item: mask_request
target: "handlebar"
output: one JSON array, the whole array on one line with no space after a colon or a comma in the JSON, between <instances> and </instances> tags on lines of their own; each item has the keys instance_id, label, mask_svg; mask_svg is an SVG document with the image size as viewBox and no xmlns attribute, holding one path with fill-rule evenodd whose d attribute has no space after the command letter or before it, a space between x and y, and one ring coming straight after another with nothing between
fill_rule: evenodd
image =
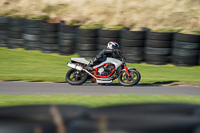
<instances>
[{"instance_id":1,"label":"handlebar","mask_svg":"<svg viewBox=\"0 0 200 133\"><path fill-rule=\"evenodd\" d=\"M125 63L126 59L122 53L121 50L116 49L116 53L121 57L123 63L124 61Z\"/></svg>"}]
</instances>

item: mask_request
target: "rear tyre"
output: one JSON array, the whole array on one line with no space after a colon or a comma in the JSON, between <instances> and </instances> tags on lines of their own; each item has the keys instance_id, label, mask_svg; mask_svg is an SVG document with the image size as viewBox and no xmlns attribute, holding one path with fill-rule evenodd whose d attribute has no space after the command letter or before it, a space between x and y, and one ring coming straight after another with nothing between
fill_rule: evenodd
<instances>
[{"instance_id":1,"label":"rear tyre","mask_svg":"<svg viewBox=\"0 0 200 133\"><path fill-rule=\"evenodd\" d=\"M86 72L75 70L77 69L71 69L67 72L66 77L66 82L72 85L80 85L86 82L87 78L88 78L88 74Z\"/></svg>"},{"instance_id":2,"label":"rear tyre","mask_svg":"<svg viewBox=\"0 0 200 133\"><path fill-rule=\"evenodd\" d=\"M118 78L119 83L125 86L131 86L135 85L140 81L141 77L140 73L136 70L129 70L130 76L131 76L131 80L129 82L128 77L128 76L125 71L121 72Z\"/></svg>"}]
</instances>

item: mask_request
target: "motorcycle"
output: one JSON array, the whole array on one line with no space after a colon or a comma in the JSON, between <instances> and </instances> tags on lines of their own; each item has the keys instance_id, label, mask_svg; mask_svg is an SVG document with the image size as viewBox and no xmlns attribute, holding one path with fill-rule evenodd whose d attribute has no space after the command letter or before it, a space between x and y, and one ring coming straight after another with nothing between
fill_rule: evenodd
<instances>
[{"instance_id":1,"label":"motorcycle","mask_svg":"<svg viewBox=\"0 0 200 133\"><path fill-rule=\"evenodd\" d=\"M121 61L117 59L108 57L102 62L101 63L94 66L93 66L92 70L87 70L85 69L86 67L89 63L90 62L84 59L86 58L71 58L71 62L69 62L68 61L67 66L73 68L69 70L66 75L66 82L72 85L80 85L86 82L88 79L98 84L104 85L105 84L112 83L113 81L114 80L118 78L119 83L124 86L131 86L135 85L140 81L141 77L140 73L134 68L127 68L125 61L125 57L120 54L119 54Z\"/></svg>"}]
</instances>

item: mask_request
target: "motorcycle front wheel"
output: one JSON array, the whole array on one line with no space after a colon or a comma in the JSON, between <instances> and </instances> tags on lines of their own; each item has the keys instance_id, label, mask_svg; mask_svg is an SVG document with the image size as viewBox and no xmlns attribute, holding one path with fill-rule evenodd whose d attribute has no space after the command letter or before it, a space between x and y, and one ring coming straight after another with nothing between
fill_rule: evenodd
<instances>
[{"instance_id":1,"label":"motorcycle front wheel","mask_svg":"<svg viewBox=\"0 0 200 133\"><path fill-rule=\"evenodd\" d=\"M129 78L125 71L121 72L119 75L118 79L119 83L125 86L131 86L135 85L140 81L141 77L140 73L136 70L129 70L130 77Z\"/></svg>"},{"instance_id":2,"label":"motorcycle front wheel","mask_svg":"<svg viewBox=\"0 0 200 133\"><path fill-rule=\"evenodd\" d=\"M66 77L66 82L72 85L80 85L86 82L88 77L88 74L87 73L83 71L79 71L75 69L71 69L67 72Z\"/></svg>"}]
</instances>

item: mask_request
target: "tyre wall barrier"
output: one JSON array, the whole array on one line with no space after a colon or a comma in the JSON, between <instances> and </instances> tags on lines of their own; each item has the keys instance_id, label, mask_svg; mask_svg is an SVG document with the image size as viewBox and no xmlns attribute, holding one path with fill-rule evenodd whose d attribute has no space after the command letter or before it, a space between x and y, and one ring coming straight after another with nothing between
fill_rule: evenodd
<instances>
[{"instance_id":1,"label":"tyre wall barrier","mask_svg":"<svg viewBox=\"0 0 200 133\"><path fill-rule=\"evenodd\" d=\"M169 63L170 59L171 51L171 42L173 37L173 33L161 33L148 31L147 33L147 37L145 45L145 59L146 63L151 64L160 65L164 65L168 63Z\"/></svg>"},{"instance_id":2,"label":"tyre wall barrier","mask_svg":"<svg viewBox=\"0 0 200 133\"><path fill-rule=\"evenodd\" d=\"M45 53L57 53L58 51L58 33L57 35L59 28L59 24L57 23L50 23L42 22L41 25L41 34L40 39L41 51Z\"/></svg>"},{"instance_id":3,"label":"tyre wall barrier","mask_svg":"<svg viewBox=\"0 0 200 133\"><path fill-rule=\"evenodd\" d=\"M8 29L8 34L7 32L8 40L8 48L23 48L24 46L24 42L23 35L24 31L25 19L23 18L9 18Z\"/></svg>"},{"instance_id":4,"label":"tyre wall barrier","mask_svg":"<svg viewBox=\"0 0 200 133\"><path fill-rule=\"evenodd\" d=\"M7 37L8 29L9 17L0 17L0 47L7 47L7 43L8 35Z\"/></svg>"},{"instance_id":5,"label":"tyre wall barrier","mask_svg":"<svg viewBox=\"0 0 200 133\"><path fill-rule=\"evenodd\" d=\"M108 42L112 41L114 42L118 42L119 44L120 38L120 34L121 30L106 30L100 29L98 33L99 39L98 48L98 52L99 52L106 48L108 43ZM114 55L116 54L112 55L116 58L118 58L118 55ZM120 48L121 50L121 47Z\"/></svg>"},{"instance_id":6,"label":"tyre wall barrier","mask_svg":"<svg viewBox=\"0 0 200 133\"><path fill-rule=\"evenodd\" d=\"M65 55L70 55L76 52L82 57L92 58L98 54L102 50L107 47L107 43L110 41L118 42L120 44L120 48L125 56L128 62L133 63L147 62L146 63L158 65L163 65L171 63L177 66L189 66L200 65L200 35L195 35L178 33L174 33L152 32L149 28L144 28L140 31L130 31L128 27L120 30L89 29L81 29L79 25L68 25L62 22L60 23L48 23L44 20L31 20L23 18L0 17L0 47L17 48L23 48L27 50L40 50L46 53L58 52ZM115 55L113 56L116 58L119 56Z\"/></svg>"},{"instance_id":7,"label":"tyre wall barrier","mask_svg":"<svg viewBox=\"0 0 200 133\"><path fill-rule=\"evenodd\" d=\"M199 133L200 113L200 106L198 105L187 104L157 103L150 103L146 104L129 104L121 105L107 106L92 108L87 107L83 106L73 105L33 105L23 106L1 107L0 110L0 132L11 133L26 133L30 132L45 133L56 133L54 132L63 133L95 133L122 132L133 133L131 132L144 133L162 133L160 132L169 133Z\"/></svg>"},{"instance_id":8,"label":"tyre wall barrier","mask_svg":"<svg viewBox=\"0 0 200 133\"><path fill-rule=\"evenodd\" d=\"M198 64L200 65L200 52L199 52L199 60L198 60ZM200 50L199 50L200 51Z\"/></svg>"},{"instance_id":9,"label":"tyre wall barrier","mask_svg":"<svg viewBox=\"0 0 200 133\"><path fill-rule=\"evenodd\" d=\"M122 51L125 56L127 60L127 62L135 63L139 63L143 61L144 61L144 52L145 36L146 32L144 31L130 31L126 29L123 29L121 32L121 36L120 43L122 47Z\"/></svg>"},{"instance_id":10,"label":"tyre wall barrier","mask_svg":"<svg viewBox=\"0 0 200 133\"><path fill-rule=\"evenodd\" d=\"M200 40L200 36L198 35L192 35L186 34L176 33L174 37L172 53L172 62L174 65L181 66L189 66L198 65L199 58Z\"/></svg>"},{"instance_id":11,"label":"tyre wall barrier","mask_svg":"<svg viewBox=\"0 0 200 133\"><path fill-rule=\"evenodd\" d=\"M59 29L58 38L59 36L59 52L64 55L68 55L72 54L76 52L77 38L77 30L79 26L78 25L72 26L74 25L66 25L63 23L64 24L60 24Z\"/></svg>"},{"instance_id":12,"label":"tyre wall barrier","mask_svg":"<svg viewBox=\"0 0 200 133\"><path fill-rule=\"evenodd\" d=\"M41 47L40 43L41 31L41 27L40 29L42 21L40 20L30 20L26 19L24 28L24 32L23 36L24 38L24 49L29 50L38 50L42 49L39 47Z\"/></svg>"},{"instance_id":13,"label":"tyre wall barrier","mask_svg":"<svg viewBox=\"0 0 200 133\"><path fill-rule=\"evenodd\" d=\"M98 50L98 29L84 29L78 28L78 41L77 48L78 52L81 57L91 58L95 57L98 53L97 48Z\"/></svg>"}]
</instances>

